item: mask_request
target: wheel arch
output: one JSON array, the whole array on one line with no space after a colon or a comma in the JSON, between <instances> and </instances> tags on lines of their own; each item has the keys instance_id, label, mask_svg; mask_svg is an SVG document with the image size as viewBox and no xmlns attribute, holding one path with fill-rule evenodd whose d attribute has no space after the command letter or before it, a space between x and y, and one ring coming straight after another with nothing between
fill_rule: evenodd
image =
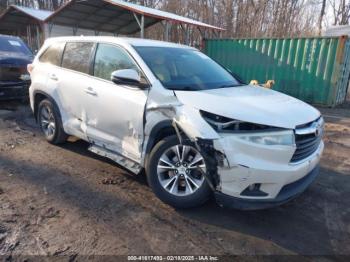
<instances>
[{"instance_id":1,"label":"wheel arch","mask_svg":"<svg viewBox=\"0 0 350 262\"><path fill-rule=\"evenodd\" d=\"M156 144L166 137L174 135L176 135L176 132L172 124L172 120L163 120L155 125L152 129L149 136L146 148L146 157L150 153Z\"/></svg>"},{"instance_id":2,"label":"wheel arch","mask_svg":"<svg viewBox=\"0 0 350 262\"><path fill-rule=\"evenodd\" d=\"M35 91L33 95L34 99L34 116L37 122L38 120L38 109L39 105L42 101L46 99L50 100L58 110L59 117L61 118L61 113L57 103L56 102L50 95L45 92L41 91Z\"/></svg>"}]
</instances>

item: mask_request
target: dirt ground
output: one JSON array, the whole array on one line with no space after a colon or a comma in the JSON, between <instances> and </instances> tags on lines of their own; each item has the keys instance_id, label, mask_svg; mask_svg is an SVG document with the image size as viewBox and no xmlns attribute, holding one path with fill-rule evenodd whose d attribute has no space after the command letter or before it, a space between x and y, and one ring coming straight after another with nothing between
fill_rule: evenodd
<instances>
[{"instance_id":1,"label":"dirt ground","mask_svg":"<svg viewBox=\"0 0 350 262\"><path fill-rule=\"evenodd\" d=\"M35 255L68 256L73 260L85 255L189 255L201 255L205 254L218 255L263 255L278 254L329 255L350 255L350 105L335 109L321 109L326 117L326 150L322 160L321 174L317 180L301 197L286 205L270 210L247 212L219 208L213 200L200 208L183 211L176 210L160 202L147 186L144 177L132 175L111 162L88 152L86 143L80 141L59 147L52 146L45 141L35 123L28 106L0 103L0 255Z\"/></svg>"}]
</instances>

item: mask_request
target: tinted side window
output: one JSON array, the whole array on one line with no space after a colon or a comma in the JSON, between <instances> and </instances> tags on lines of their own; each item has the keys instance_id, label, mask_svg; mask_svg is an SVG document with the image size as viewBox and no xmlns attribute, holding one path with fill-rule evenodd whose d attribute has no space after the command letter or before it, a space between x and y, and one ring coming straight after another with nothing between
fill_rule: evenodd
<instances>
[{"instance_id":1,"label":"tinted side window","mask_svg":"<svg viewBox=\"0 0 350 262\"><path fill-rule=\"evenodd\" d=\"M89 61L90 63L90 57L93 47L93 43L80 42L82 43L74 42L70 42L72 43L67 43L66 46L63 57L62 63L62 67L80 72L88 74L89 72L90 66Z\"/></svg>"},{"instance_id":2,"label":"tinted side window","mask_svg":"<svg viewBox=\"0 0 350 262\"><path fill-rule=\"evenodd\" d=\"M94 76L107 80L111 80L111 73L117 70L128 69L134 69L140 72L137 66L129 55L122 49L112 45L104 44L99 44L97 50L95 58L94 71Z\"/></svg>"},{"instance_id":3,"label":"tinted side window","mask_svg":"<svg viewBox=\"0 0 350 262\"><path fill-rule=\"evenodd\" d=\"M54 65L60 66L61 62L62 53L65 45L66 44L62 42L60 43L55 43L50 46L41 56L39 59L40 62L53 64Z\"/></svg>"}]
</instances>

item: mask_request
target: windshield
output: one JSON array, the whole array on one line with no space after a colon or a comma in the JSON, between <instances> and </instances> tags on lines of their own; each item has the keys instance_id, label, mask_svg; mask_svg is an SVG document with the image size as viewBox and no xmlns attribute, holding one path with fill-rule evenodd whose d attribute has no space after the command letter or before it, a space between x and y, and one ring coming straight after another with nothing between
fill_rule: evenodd
<instances>
[{"instance_id":1,"label":"windshield","mask_svg":"<svg viewBox=\"0 0 350 262\"><path fill-rule=\"evenodd\" d=\"M238 80L233 77L230 73L217 63L199 51L193 49L189 49L168 47L135 47L136 50L155 75L161 82L165 88L173 90L196 91L223 88L243 85Z\"/></svg>"},{"instance_id":2,"label":"windshield","mask_svg":"<svg viewBox=\"0 0 350 262\"><path fill-rule=\"evenodd\" d=\"M28 56L32 56L32 54L30 50L20 39L7 37L0 37L0 52L9 52L20 53L24 54Z\"/></svg>"}]
</instances>

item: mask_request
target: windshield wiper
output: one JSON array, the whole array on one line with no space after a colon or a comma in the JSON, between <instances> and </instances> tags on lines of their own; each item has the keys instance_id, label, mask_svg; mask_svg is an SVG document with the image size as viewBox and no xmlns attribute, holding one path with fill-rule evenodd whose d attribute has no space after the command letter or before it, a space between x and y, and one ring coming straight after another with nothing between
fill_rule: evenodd
<instances>
[{"instance_id":1,"label":"windshield wiper","mask_svg":"<svg viewBox=\"0 0 350 262\"><path fill-rule=\"evenodd\" d=\"M178 91L198 91L193 88L194 87L187 86L185 87L167 87L168 89Z\"/></svg>"},{"instance_id":2,"label":"windshield wiper","mask_svg":"<svg viewBox=\"0 0 350 262\"><path fill-rule=\"evenodd\" d=\"M246 84L238 84L234 85L234 84L232 85L224 85L214 88L203 89L195 88L190 86L178 87L168 87L166 88L172 90L177 91L203 91L213 89L219 89L235 87L243 86Z\"/></svg>"},{"instance_id":3,"label":"windshield wiper","mask_svg":"<svg viewBox=\"0 0 350 262\"><path fill-rule=\"evenodd\" d=\"M218 87L217 89L229 88L234 87L238 87L246 85L244 84L237 84L235 85L223 85Z\"/></svg>"}]
</instances>

